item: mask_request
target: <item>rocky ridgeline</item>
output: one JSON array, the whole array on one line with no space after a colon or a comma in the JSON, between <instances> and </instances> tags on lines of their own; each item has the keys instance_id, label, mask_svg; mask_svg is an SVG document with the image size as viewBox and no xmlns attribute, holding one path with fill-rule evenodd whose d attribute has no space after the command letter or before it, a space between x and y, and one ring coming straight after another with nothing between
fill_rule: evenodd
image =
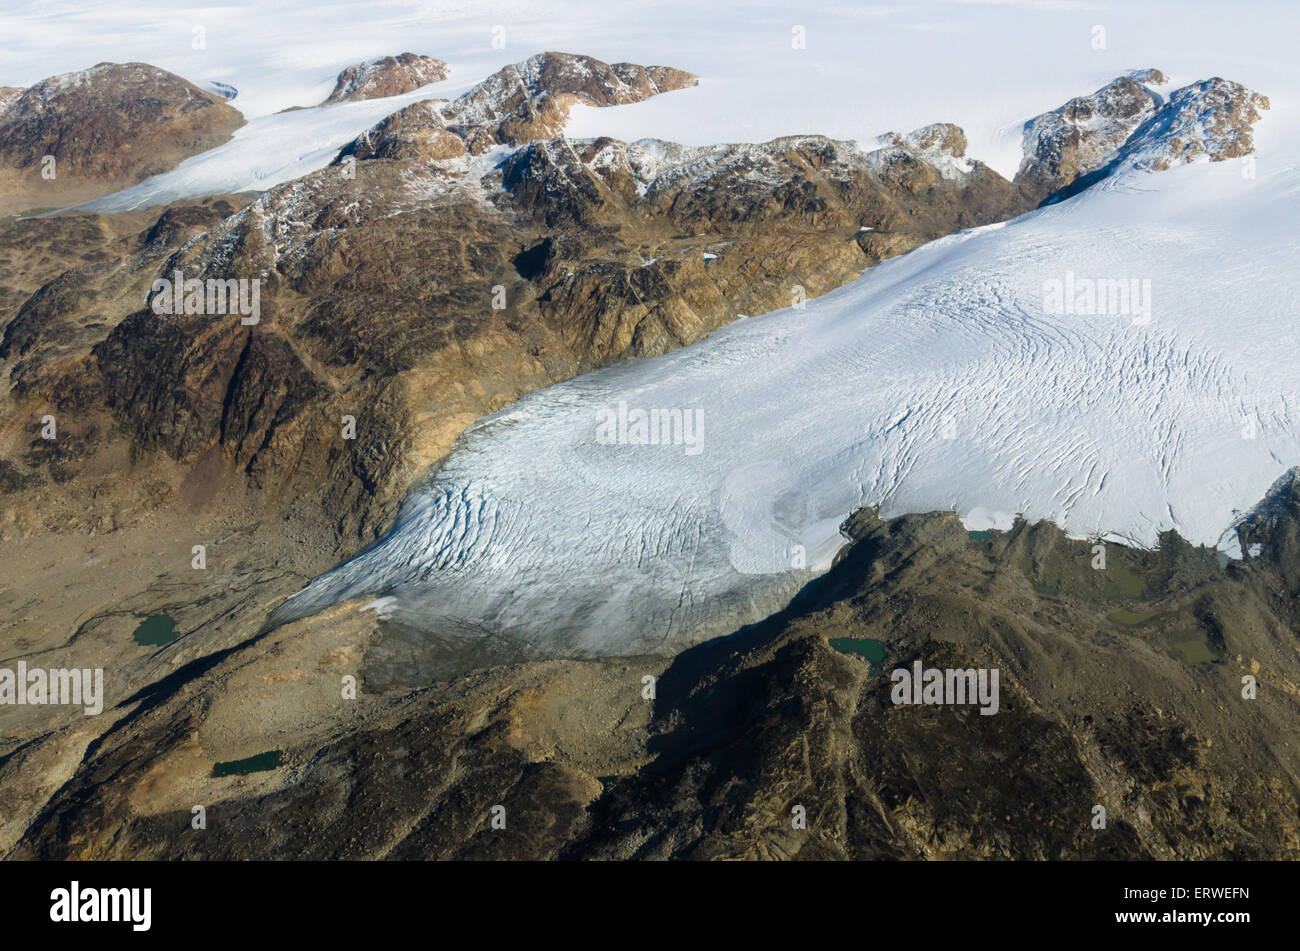
<instances>
[{"instance_id":1,"label":"rocky ridgeline","mask_svg":"<svg viewBox=\"0 0 1300 951\"><path fill-rule=\"evenodd\" d=\"M112 727L92 743L73 726L26 743L0 762L0 855L47 859L452 858L851 859L1293 859L1300 855L1300 747L1293 741L1300 704L1296 601L1276 595L1300 577L1295 551L1219 568L1213 554L1167 534L1156 552L1109 545L1106 568L1097 570L1091 541L1071 539L1050 523L1025 524L974 539L951 512L884 520L863 509L842 527L849 541L830 571L769 620L668 658L530 662L502 656L466 675L445 666L456 648L346 605L268 633L206 663L176 667L165 683L104 713ZM929 669L999 671L997 711L985 716L976 703L899 704L890 674L918 663ZM213 766L269 750L279 750L278 767L244 777L221 776ZM355 671L364 686L355 703L338 700L338 672ZM193 802L208 802L213 831L195 836L188 823ZM507 830L492 830L485 818L494 804L505 805ZM1294 496L1277 528L1296 538ZM1244 677L1258 682L1256 694L1244 696Z\"/></svg>"},{"instance_id":2,"label":"rocky ridgeline","mask_svg":"<svg viewBox=\"0 0 1300 951\"><path fill-rule=\"evenodd\" d=\"M502 69L445 107L443 114L447 127L465 141L468 149L476 154L500 144L516 145L562 133L571 105L580 104L603 107L639 102L660 94L693 86L699 81L690 73L664 66L644 66L628 63L607 64L588 56L547 52Z\"/></svg>"},{"instance_id":3,"label":"rocky ridgeline","mask_svg":"<svg viewBox=\"0 0 1300 951\"><path fill-rule=\"evenodd\" d=\"M693 86L699 81L691 74L664 66L643 66L627 63L607 64L588 56L547 52L501 69L454 101L425 101L391 115L345 148L339 157L441 159L469 152L476 155L501 144L516 145L561 134L572 105L611 106L638 102L659 94Z\"/></svg>"},{"instance_id":4,"label":"rocky ridgeline","mask_svg":"<svg viewBox=\"0 0 1300 951\"><path fill-rule=\"evenodd\" d=\"M340 163L350 157L357 159L386 158L418 162L434 162L466 155L468 151L463 138L446 128L442 107L445 100L424 100L410 105L390 115L344 148L338 159Z\"/></svg>"},{"instance_id":5,"label":"rocky ridgeline","mask_svg":"<svg viewBox=\"0 0 1300 951\"><path fill-rule=\"evenodd\" d=\"M1123 146L1117 158L1118 164L1157 171L1203 159L1218 162L1251 154L1254 150L1252 127L1270 107L1269 99L1237 83L1215 77L1174 91L1167 102L1140 126Z\"/></svg>"},{"instance_id":6,"label":"rocky ridgeline","mask_svg":"<svg viewBox=\"0 0 1300 951\"><path fill-rule=\"evenodd\" d=\"M1041 115L1026 123L1023 138L1024 157L1016 178L1020 185L1040 200L1109 162L1142 122L1154 114L1160 98L1129 77L1121 77L1090 95L1072 99L1058 110Z\"/></svg>"},{"instance_id":7,"label":"rocky ridgeline","mask_svg":"<svg viewBox=\"0 0 1300 951\"><path fill-rule=\"evenodd\" d=\"M1035 117L1024 125L1024 157L1015 181L1029 199L1039 203L1086 186L1122 166L1157 171L1204 157L1216 162L1252 153L1251 126L1269 106L1268 99L1239 84L1217 78L1183 87L1171 93L1167 101L1151 88L1168 82L1159 70L1149 68L1115 80L1090 95L1072 99L1057 110Z\"/></svg>"},{"instance_id":8,"label":"rocky ridgeline","mask_svg":"<svg viewBox=\"0 0 1300 951\"><path fill-rule=\"evenodd\" d=\"M1154 88L1168 83L1159 69L1144 69L1116 79L1100 89L1026 122L1024 132L1024 158L1013 183L1027 201L1037 204L1081 183L1087 184L1122 163L1156 171L1205 156L1215 162L1252 152L1251 127L1269 101L1239 84L1216 78L1175 90L1166 101ZM421 102L390 116L346 147L339 158L391 158L434 162L483 151L497 144L522 145L560 136L570 101L613 106L695 83L694 76L664 67L611 66L583 57L548 52L502 70L454 102ZM955 124L937 123L904 135L888 133L871 154L875 172L886 174L901 156L898 173L924 188L927 184L914 171L918 164L959 185L981 164L965 157L966 138ZM735 145L688 150L670 143L614 144L627 155L615 156L607 139L595 163L607 162L612 173L623 167L645 192L654 178L674 172L709 177L724 169L750 174L736 158L738 153L753 153L765 146ZM561 137L550 148L554 154L577 144Z\"/></svg>"},{"instance_id":9,"label":"rocky ridgeline","mask_svg":"<svg viewBox=\"0 0 1300 951\"><path fill-rule=\"evenodd\" d=\"M59 207L130 186L152 175L172 169L184 159L226 142L245 119L223 100L166 71L141 63L102 63L89 69L48 78L29 88L0 90L0 214L41 205Z\"/></svg>"},{"instance_id":10,"label":"rocky ridgeline","mask_svg":"<svg viewBox=\"0 0 1300 951\"><path fill-rule=\"evenodd\" d=\"M405 94L426 85L446 79L449 74L448 63L435 58L406 52L395 56L387 56L351 65L339 73L335 87L322 105L389 97Z\"/></svg>"},{"instance_id":11,"label":"rocky ridgeline","mask_svg":"<svg viewBox=\"0 0 1300 951\"><path fill-rule=\"evenodd\" d=\"M950 151L923 152L901 136L879 149L864 154L851 143L815 136L794 136L759 144L739 144L689 148L650 139L631 144L608 138L593 140L547 139L515 151L501 166L502 185L514 205L542 218L549 227L598 222L615 214L658 219L681 231L760 232L774 222L798 222L804 227L826 231L868 229L884 232L911 232L919 241L1020 208L1012 186L987 167L973 162L964 169ZM965 144L961 131L952 126L958 156Z\"/></svg>"}]
</instances>

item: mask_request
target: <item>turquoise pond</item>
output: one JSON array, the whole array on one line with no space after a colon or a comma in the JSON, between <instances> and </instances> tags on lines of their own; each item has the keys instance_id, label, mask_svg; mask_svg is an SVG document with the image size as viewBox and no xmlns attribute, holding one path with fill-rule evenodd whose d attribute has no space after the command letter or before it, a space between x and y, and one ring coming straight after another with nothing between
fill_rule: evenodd
<instances>
[{"instance_id":1,"label":"turquoise pond","mask_svg":"<svg viewBox=\"0 0 1300 951\"><path fill-rule=\"evenodd\" d=\"M884 643L878 640L867 638L830 638L829 642L832 648L842 653L860 656L870 661L873 670L877 672L882 668L886 657L886 652Z\"/></svg>"},{"instance_id":2,"label":"turquoise pond","mask_svg":"<svg viewBox=\"0 0 1300 951\"><path fill-rule=\"evenodd\" d=\"M143 646L161 646L169 643L176 639L178 635L173 619L168 614L147 616L135 629L133 636L137 644Z\"/></svg>"}]
</instances>

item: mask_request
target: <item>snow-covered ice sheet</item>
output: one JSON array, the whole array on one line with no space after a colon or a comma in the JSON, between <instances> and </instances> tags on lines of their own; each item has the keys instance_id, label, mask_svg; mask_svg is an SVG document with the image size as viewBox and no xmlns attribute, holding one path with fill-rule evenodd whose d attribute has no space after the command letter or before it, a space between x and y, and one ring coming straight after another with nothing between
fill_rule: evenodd
<instances>
[{"instance_id":1,"label":"snow-covered ice sheet","mask_svg":"<svg viewBox=\"0 0 1300 951\"><path fill-rule=\"evenodd\" d=\"M116 212L149 207L196 196L253 191L264 191L331 164L342 147L367 128L411 102L442 96L442 82L403 96L298 110L257 118L236 131L228 143L185 160L172 171L147 178L138 184L76 207L99 212Z\"/></svg>"},{"instance_id":2,"label":"snow-covered ice sheet","mask_svg":"<svg viewBox=\"0 0 1300 951\"><path fill-rule=\"evenodd\" d=\"M837 550L841 520L860 505L877 505L885 516L944 508L995 525L1016 514L1054 520L1075 534L1117 535L1148 546L1169 527L1196 543L1214 545L1286 468L1300 462L1300 337L1295 334L1300 170L1292 166L1250 180L1237 162L1120 174L1091 191L1010 222L953 235L878 266L850 285L793 309L743 320L680 352L590 374L535 393L472 427L433 479L412 492L389 539L311 585L279 614L282 618L358 594L385 596L391 616L433 630L464 628L511 634L552 651L632 653L731 628L772 610ZM679 443L643 445L619 425L637 410L679 411L687 426ZM1099 298L1100 313L1063 313L1054 289L1068 286L1075 301L1088 279L1134 282L1128 307Z\"/></svg>"},{"instance_id":3,"label":"snow-covered ice sheet","mask_svg":"<svg viewBox=\"0 0 1300 951\"><path fill-rule=\"evenodd\" d=\"M1020 161L1021 122L1138 67L1158 66L1179 83L1221 74L1267 93L1276 74L1294 71L1292 12L1276 3L1168 2L1093 3L1082 0L1001 0L997 2L697 2L693 0L278 0L237 0L217 6L154 0L16 0L0 5L0 85L28 85L52 74L80 69L104 60L150 62L202 85L218 80L239 90L233 103L251 122L233 142L132 193L135 199L164 200L243 189L263 189L326 165L340 145L410 99L304 116L279 110L322 102L341 68L361 60L407 50L448 60L452 76L416 98L454 95L503 66L546 49L588 54L606 60L678 66L702 77L697 88L613 109L576 108L568 131L575 136L611 135L629 141L649 136L690 145L767 140L787 134L816 133L869 143L886 131L905 132L936 121L955 122L967 132L970 154L1010 177Z\"/></svg>"}]
</instances>

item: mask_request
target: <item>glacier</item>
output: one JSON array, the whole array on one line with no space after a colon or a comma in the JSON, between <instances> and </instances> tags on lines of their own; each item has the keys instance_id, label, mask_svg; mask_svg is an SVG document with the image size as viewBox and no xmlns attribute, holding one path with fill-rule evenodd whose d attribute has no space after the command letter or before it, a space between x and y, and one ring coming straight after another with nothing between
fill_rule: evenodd
<instances>
[{"instance_id":1,"label":"glacier","mask_svg":"<svg viewBox=\"0 0 1300 951\"><path fill-rule=\"evenodd\" d=\"M878 506L882 516L930 510L956 510L971 528L1008 525L1015 516L1054 520L1069 532L1149 546L1168 528L1195 543L1232 548L1232 526L1300 456L1300 343L1297 334L1300 168L1229 161L1150 172L1130 168L1069 199L1007 222L949 236L873 268L856 281L801 306L740 320L692 346L655 359L607 368L531 394L468 429L443 464L411 490L388 537L304 588L274 613L276 624L360 595L382 598L388 617L431 633L508 638L544 655L630 654L671 650L764 617L830 564L843 519L860 506ZM600 431L613 414L634 421L638 409L661 421L695 411L698 446L670 438L647 444L634 423ZM1079 291L1090 280L1149 289L1149 313L1100 294L1098 307L1060 305L1060 287Z\"/></svg>"}]
</instances>

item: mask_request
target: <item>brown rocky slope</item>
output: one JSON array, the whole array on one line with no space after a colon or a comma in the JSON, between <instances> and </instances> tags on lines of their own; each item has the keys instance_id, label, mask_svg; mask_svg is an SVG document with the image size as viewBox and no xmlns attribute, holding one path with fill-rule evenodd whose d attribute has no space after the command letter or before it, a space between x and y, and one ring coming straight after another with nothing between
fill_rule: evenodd
<instances>
[{"instance_id":1,"label":"brown rocky slope","mask_svg":"<svg viewBox=\"0 0 1300 951\"><path fill-rule=\"evenodd\" d=\"M394 96L411 92L423 86L446 79L449 74L447 62L430 57L406 52L395 56L388 56L351 65L339 73L335 87L323 104L350 101L357 101Z\"/></svg>"},{"instance_id":2,"label":"brown rocky slope","mask_svg":"<svg viewBox=\"0 0 1300 951\"><path fill-rule=\"evenodd\" d=\"M61 208L110 193L174 168L184 159L222 144L245 122L241 114L221 99L166 71L142 63L101 63L89 69L48 78L28 88L0 94L0 216L33 208Z\"/></svg>"},{"instance_id":3,"label":"brown rocky slope","mask_svg":"<svg viewBox=\"0 0 1300 951\"><path fill-rule=\"evenodd\" d=\"M24 745L0 761L13 857L322 858L1295 858L1300 852L1299 666L1295 601L1284 593L1300 575L1293 553L1300 508L1293 484L1278 489L1252 537L1266 540L1259 557L1225 567L1170 533L1154 553L1107 545L1108 564L1097 570L1092 542L1070 540L1051 524L1019 524L1008 533L968 533L951 513L907 516L884 523L863 510L844 525L850 541L832 570L770 620L676 656L498 665L452 679L425 676L417 660L436 649L349 605L248 641L225 654L187 665L111 710L113 724L87 745L75 725ZM919 661L928 667L998 669L999 708L990 716L973 706L896 704L889 673ZM359 699L339 699L342 674L359 676ZM49 770L61 776L56 790L31 788ZM193 805L206 806L207 829L191 828ZM245 772L215 766L261 755ZM505 829L491 826L497 806L504 807Z\"/></svg>"}]
</instances>

